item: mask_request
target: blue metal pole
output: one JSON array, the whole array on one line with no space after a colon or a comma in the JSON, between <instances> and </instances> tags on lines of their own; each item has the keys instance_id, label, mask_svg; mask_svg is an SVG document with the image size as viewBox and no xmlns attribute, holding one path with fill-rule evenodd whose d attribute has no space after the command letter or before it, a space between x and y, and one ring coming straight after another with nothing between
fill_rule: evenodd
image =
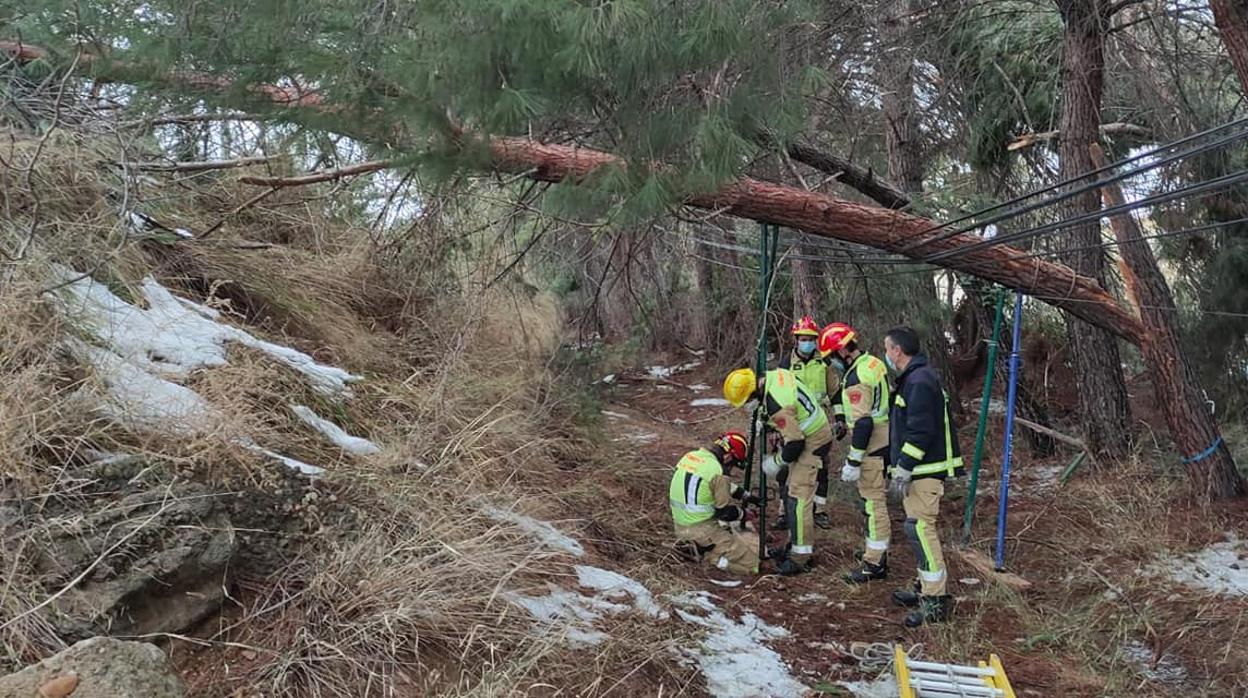
<instances>
[{"instance_id":1,"label":"blue metal pole","mask_svg":"<svg viewBox=\"0 0 1248 698\"><path fill-rule=\"evenodd\" d=\"M1007 518L1009 483L1012 453L1013 431L1019 370L1023 301L1024 297L1022 293L1017 293L1014 306L1012 336L1013 340L1009 362L1008 389L1007 396L1003 462L1000 489L1000 495L995 556L995 567L997 571L1004 571L1004 555Z\"/></svg>"}]
</instances>

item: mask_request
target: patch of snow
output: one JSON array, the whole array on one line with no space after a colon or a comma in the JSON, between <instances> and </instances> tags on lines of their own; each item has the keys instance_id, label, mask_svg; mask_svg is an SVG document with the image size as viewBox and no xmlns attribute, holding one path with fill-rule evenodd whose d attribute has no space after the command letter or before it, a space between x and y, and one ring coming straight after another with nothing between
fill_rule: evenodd
<instances>
[{"instance_id":1,"label":"patch of snow","mask_svg":"<svg viewBox=\"0 0 1248 698\"><path fill-rule=\"evenodd\" d=\"M186 239L191 239L195 237L189 230L182 228L173 228L173 233L179 237Z\"/></svg>"},{"instance_id":2,"label":"patch of snow","mask_svg":"<svg viewBox=\"0 0 1248 698\"><path fill-rule=\"evenodd\" d=\"M519 513L502 509L492 505L487 505L482 509L486 515L493 519L515 525L545 545L568 553L577 557L583 556L585 551L579 542L557 530L554 526L547 522L537 520Z\"/></svg>"},{"instance_id":3,"label":"patch of snow","mask_svg":"<svg viewBox=\"0 0 1248 698\"><path fill-rule=\"evenodd\" d=\"M977 578L965 577L967 578L960 578L958 583L968 586L975 586L981 584L981 580Z\"/></svg>"},{"instance_id":4,"label":"patch of snow","mask_svg":"<svg viewBox=\"0 0 1248 698\"><path fill-rule=\"evenodd\" d=\"M841 681L836 684L848 690L857 698L895 698L901 693L895 677L890 671L880 675L877 679L869 681L865 680L857 681Z\"/></svg>"},{"instance_id":5,"label":"patch of snow","mask_svg":"<svg viewBox=\"0 0 1248 698\"><path fill-rule=\"evenodd\" d=\"M616 380L617 376L613 373L614 374L609 374L596 381L596 383L609 384L607 385L613 384Z\"/></svg>"},{"instance_id":6,"label":"patch of snow","mask_svg":"<svg viewBox=\"0 0 1248 698\"><path fill-rule=\"evenodd\" d=\"M709 385L698 383L700 384L696 384L688 386L690 390L697 392L703 392L710 389Z\"/></svg>"},{"instance_id":7,"label":"patch of snow","mask_svg":"<svg viewBox=\"0 0 1248 698\"><path fill-rule=\"evenodd\" d=\"M105 415L119 422L143 428L169 431L179 435L189 435L208 428L217 416L215 410L196 392L154 375L135 364L110 351L72 338L68 343L71 353L82 362L92 367L96 375L108 389L108 394L100 408Z\"/></svg>"},{"instance_id":8,"label":"patch of snow","mask_svg":"<svg viewBox=\"0 0 1248 698\"><path fill-rule=\"evenodd\" d=\"M343 450L354 455L361 456L373 455L381 452L381 448L371 441L367 439L350 435L335 424L319 416L309 407L302 405L293 405L289 408L301 420L322 434L333 443Z\"/></svg>"},{"instance_id":9,"label":"patch of snow","mask_svg":"<svg viewBox=\"0 0 1248 698\"><path fill-rule=\"evenodd\" d=\"M729 401L723 398L699 398L691 401L689 404L694 407L723 406L730 406Z\"/></svg>"},{"instance_id":10,"label":"patch of snow","mask_svg":"<svg viewBox=\"0 0 1248 698\"><path fill-rule=\"evenodd\" d=\"M658 434L650 432L637 432L613 438L612 442L629 442L639 444L645 444L652 443L658 439Z\"/></svg>"},{"instance_id":11,"label":"patch of snow","mask_svg":"<svg viewBox=\"0 0 1248 698\"><path fill-rule=\"evenodd\" d=\"M1123 658L1135 667L1138 672L1149 680L1172 685L1178 685L1186 683L1189 677L1187 669L1177 660L1164 651L1158 660L1153 651L1142 642L1138 640L1134 640L1120 648Z\"/></svg>"},{"instance_id":12,"label":"patch of snow","mask_svg":"<svg viewBox=\"0 0 1248 698\"><path fill-rule=\"evenodd\" d=\"M290 468L307 475L312 476L318 476L325 473L324 469L261 447L254 444L245 444L249 449L262 454L279 462Z\"/></svg>"},{"instance_id":13,"label":"patch of snow","mask_svg":"<svg viewBox=\"0 0 1248 698\"><path fill-rule=\"evenodd\" d=\"M797 597L796 600L801 603L819 603L827 601L829 598L821 593L807 593Z\"/></svg>"},{"instance_id":14,"label":"patch of snow","mask_svg":"<svg viewBox=\"0 0 1248 698\"><path fill-rule=\"evenodd\" d=\"M225 342L234 342L259 350L299 372L320 392L330 395L349 395L346 384L361 378L339 368L319 364L308 355L288 347L261 340L242 330L218 322L219 314L213 309L176 297L152 278L146 278L141 284L148 308L132 305L114 294L104 285L87 276L68 284L53 295L61 311L70 323L98 338L98 343L140 369L164 378L183 379L196 369L226 364ZM61 266L54 271L63 283L79 275Z\"/></svg>"},{"instance_id":15,"label":"patch of snow","mask_svg":"<svg viewBox=\"0 0 1248 698\"><path fill-rule=\"evenodd\" d=\"M1192 587L1229 596L1248 596L1248 545L1234 534L1230 534L1227 540L1213 544L1198 552L1166 556L1151 566L1151 571L1168 577L1174 581Z\"/></svg>"},{"instance_id":16,"label":"patch of snow","mask_svg":"<svg viewBox=\"0 0 1248 698\"><path fill-rule=\"evenodd\" d=\"M611 419L622 420L627 420L628 416L624 414L612 411L606 410L602 410L601 414Z\"/></svg>"},{"instance_id":17,"label":"patch of snow","mask_svg":"<svg viewBox=\"0 0 1248 698\"><path fill-rule=\"evenodd\" d=\"M709 579L708 581L718 586L728 588L734 588L742 586L742 580L721 580Z\"/></svg>"},{"instance_id":18,"label":"patch of snow","mask_svg":"<svg viewBox=\"0 0 1248 698\"><path fill-rule=\"evenodd\" d=\"M649 591L637 581L615 572L589 566L576 565L579 586L590 588L600 592L599 597L614 600L624 594L632 597L634 606L644 614L657 619L666 619L669 615L657 605Z\"/></svg>"},{"instance_id":19,"label":"patch of snow","mask_svg":"<svg viewBox=\"0 0 1248 698\"><path fill-rule=\"evenodd\" d=\"M686 621L704 628L708 632L697 650L684 649L683 654L697 664L706 679L709 693L720 698L752 698L758 696L802 696L810 691L792 675L778 653L765 646L762 642L788 636L788 630L767 624L749 612L738 620L731 619L715 606L706 592L687 592L673 597L677 615Z\"/></svg>"},{"instance_id":20,"label":"patch of snow","mask_svg":"<svg viewBox=\"0 0 1248 698\"><path fill-rule=\"evenodd\" d=\"M702 365L702 361L694 361L670 367L658 366L650 366L646 367L647 374L653 378L669 378L674 375L689 371Z\"/></svg>"}]
</instances>

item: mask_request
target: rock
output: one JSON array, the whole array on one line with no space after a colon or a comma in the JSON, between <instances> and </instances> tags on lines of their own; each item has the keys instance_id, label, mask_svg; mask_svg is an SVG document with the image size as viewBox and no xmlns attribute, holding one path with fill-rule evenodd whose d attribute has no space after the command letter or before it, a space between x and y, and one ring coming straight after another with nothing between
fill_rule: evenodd
<instances>
[{"instance_id":1,"label":"rock","mask_svg":"<svg viewBox=\"0 0 1248 698\"><path fill-rule=\"evenodd\" d=\"M139 635L184 630L216 611L224 600L225 575L238 545L225 509L209 491L192 484L133 493L66 526L63 520L44 521L44 539L50 542L41 566L50 587L57 589L95 564L85 579L57 600L51 620L64 638L79 639L96 635ZM112 551L96 564L102 553Z\"/></svg>"},{"instance_id":2,"label":"rock","mask_svg":"<svg viewBox=\"0 0 1248 698\"><path fill-rule=\"evenodd\" d=\"M13 674L0 678L0 696L7 698L138 698L182 698L186 693L185 688L170 666L163 652L153 644L122 641L109 638L97 637L77 643L69 649Z\"/></svg>"}]
</instances>

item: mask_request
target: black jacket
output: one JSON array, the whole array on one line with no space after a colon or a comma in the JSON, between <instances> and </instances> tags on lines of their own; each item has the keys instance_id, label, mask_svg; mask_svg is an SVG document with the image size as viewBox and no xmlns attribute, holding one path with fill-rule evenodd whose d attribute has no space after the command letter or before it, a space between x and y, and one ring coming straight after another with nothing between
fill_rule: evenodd
<instances>
[{"instance_id":1,"label":"black jacket","mask_svg":"<svg viewBox=\"0 0 1248 698\"><path fill-rule=\"evenodd\" d=\"M943 479L950 474L961 475L962 459L951 411L938 374L929 364L926 356L920 353L914 356L897 380L890 411L890 461L893 465L913 472L915 478L932 477Z\"/></svg>"}]
</instances>

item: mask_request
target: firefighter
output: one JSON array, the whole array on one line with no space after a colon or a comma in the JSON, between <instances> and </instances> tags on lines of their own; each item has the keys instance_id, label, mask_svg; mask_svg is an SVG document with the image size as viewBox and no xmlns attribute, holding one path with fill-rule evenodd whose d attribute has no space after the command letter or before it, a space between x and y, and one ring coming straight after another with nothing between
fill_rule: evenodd
<instances>
[{"instance_id":1,"label":"firefighter","mask_svg":"<svg viewBox=\"0 0 1248 698\"><path fill-rule=\"evenodd\" d=\"M886 364L858 346L856 330L844 323L832 323L823 329L817 339L820 355L836 366L843 375L834 410L834 420L837 433L851 432L850 446L841 470L841 481L856 483L864 517L865 544L861 558L861 567L843 575L846 582L859 584L887 577L887 553L891 534L885 480L885 459L888 455L889 438L888 427L889 392Z\"/></svg>"},{"instance_id":2,"label":"firefighter","mask_svg":"<svg viewBox=\"0 0 1248 698\"><path fill-rule=\"evenodd\" d=\"M740 486L733 486L728 476L734 466L744 463L747 449L747 438L739 432L731 431L722 434L711 446L686 453L678 463L669 486L669 500L677 541L692 544L697 557L707 564L735 575L757 574L759 566L757 539L754 535L747 535L743 525L734 531L731 524L745 521L745 504L758 504L758 498L748 493Z\"/></svg>"},{"instance_id":3,"label":"firefighter","mask_svg":"<svg viewBox=\"0 0 1248 698\"><path fill-rule=\"evenodd\" d=\"M902 497L906 517L905 530L918 562L918 588L894 591L893 598L898 604L913 608L904 621L907 628L946 620L950 612L950 598L947 593L947 572L936 527L945 479L962 475L962 460L947 395L942 388L939 376L921 352L917 334L909 327L897 327L885 334L885 357L889 367L898 372L890 416L891 473L893 493Z\"/></svg>"},{"instance_id":4,"label":"firefighter","mask_svg":"<svg viewBox=\"0 0 1248 698\"><path fill-rule=\"evenodd\" d=\"M826 411L830 407L829 398L837 393L837 372L829 371L827 363L818 354L818 344L819 326L811 316L804 316L792 325L791 332L795 340L792 352L778 363L778 368L790 370ZM827 529L830 525L826 510L829 478L828 473L829 464L826 459L818 473L814 500L815 512L812 519L816 526ZM836 440L842 440L846 434L844 423L833 424ZM783 528L788 526L782 511L776 526Z\"/></svg>"},{"instance_id":5,"label":"firefighter","mask_svg":"<svg viewBox=\"0 0 1248 698\"><path fill-rule=\"evenodd\" d=\"M764 472L777 479L782 470L787 470L787 490L784 494L790 543L783 549L771 551L771 557L777 561L778 572L786 576L808 571L813 564L814 532L812 516L817 474L831 445L832 435L826 413L790 370L782 369L770 370L760 379L752 369L744 368L729 373L724 383L724 397L736 408L754 401L767 427L779 432L782 444L778 452L768 455L763 464Z\"/></svg>"}]
</instances>

